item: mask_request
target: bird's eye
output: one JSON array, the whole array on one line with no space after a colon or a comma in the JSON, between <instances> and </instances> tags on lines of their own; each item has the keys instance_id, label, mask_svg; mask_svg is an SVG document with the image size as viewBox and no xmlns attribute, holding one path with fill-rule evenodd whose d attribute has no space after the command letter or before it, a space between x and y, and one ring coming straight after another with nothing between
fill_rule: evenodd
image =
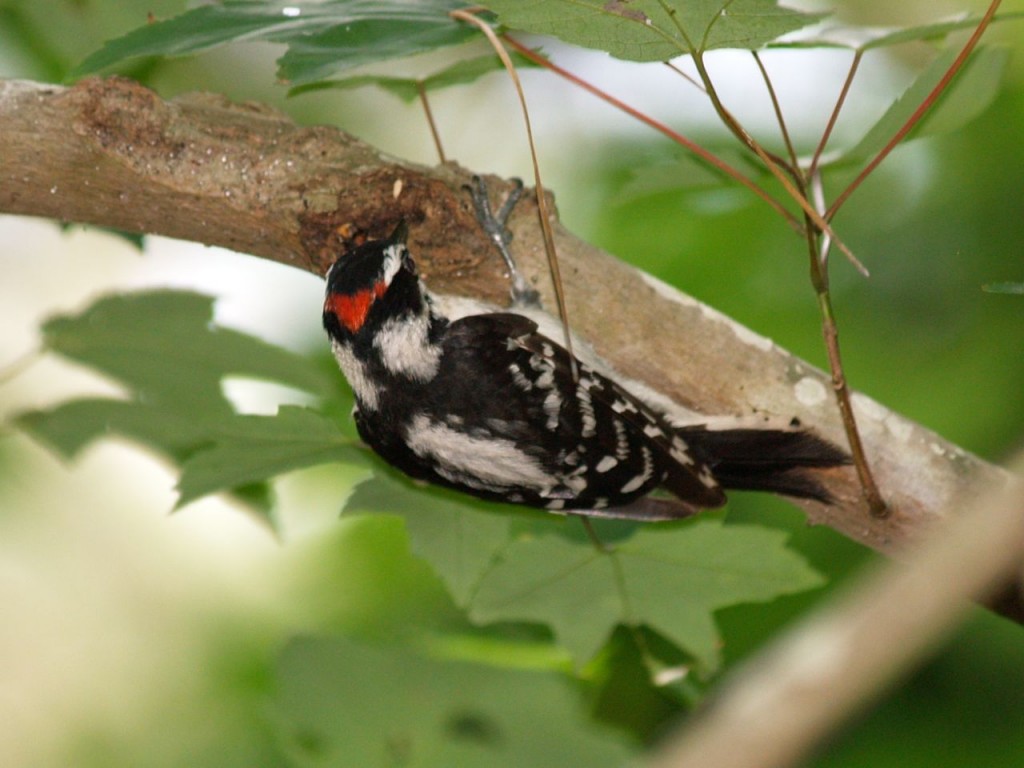
<instances>
[{"instance_id":1,"label":"bird's eye","mask_svg":"<svg viewBox=\"0 0 1024 768\"><path fill-rule=\"evenodd\" d=\"M405 250L403 254L402 263L403 267L408 270L411 274L415 275L417 274L417 270L415 262L408 250Z\"/></svg>"}]
</instances>

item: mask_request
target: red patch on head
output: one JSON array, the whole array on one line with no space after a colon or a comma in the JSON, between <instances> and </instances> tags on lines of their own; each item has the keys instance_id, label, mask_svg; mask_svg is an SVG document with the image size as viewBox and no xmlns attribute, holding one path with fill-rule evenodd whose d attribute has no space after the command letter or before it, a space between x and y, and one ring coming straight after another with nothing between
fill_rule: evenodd
<instances>
[{"instance_id":1,"label":"red patch on head","mask_svg":"<svg viewBox=\"0 0 1024 768\"><path fill-rule=\"evenodd\" d=\"M383 296L387 289L386 283L378 282L373 289L365 289L352 294L331 293L325 301L325 310L335 315L339 322L354 334L361 328L367 317L370 307L375 299Z\"/></svg>"}]
</instances>

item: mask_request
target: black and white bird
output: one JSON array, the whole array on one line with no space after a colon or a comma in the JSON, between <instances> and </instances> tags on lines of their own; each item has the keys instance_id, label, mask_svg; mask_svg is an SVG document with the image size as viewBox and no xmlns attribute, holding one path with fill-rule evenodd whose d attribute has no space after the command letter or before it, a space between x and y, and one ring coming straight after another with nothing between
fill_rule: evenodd
<instances>
[{"instance_id":1,"label":"black and white bird","mask_svg":"<svg viewBox=\"0 0 1024 768\"><path fill-rule=\"evenodd\" d=\"M366 242L340 257L328 271L323 320L335 356L355 395L354 418L361 438L387 462L413 478L451 487L478 497L585 516L656 520L676 519L725 503L724 489L760 490L828 502L828 494L809 470L849 463L845 452L804 430L715 424L679 424L597 368L572 357L562 345L539 331L537 323L523 314L493 310L450 319L419 278L402 223L388 239ZM482 185L472 191L480 218L513 269L503 223L516 199L511 196L497 216L491 215ZM515 272L513 296L529 302L533 297ZM647 496L660 487L672 497Z\"/></svg>"}]
</instances>

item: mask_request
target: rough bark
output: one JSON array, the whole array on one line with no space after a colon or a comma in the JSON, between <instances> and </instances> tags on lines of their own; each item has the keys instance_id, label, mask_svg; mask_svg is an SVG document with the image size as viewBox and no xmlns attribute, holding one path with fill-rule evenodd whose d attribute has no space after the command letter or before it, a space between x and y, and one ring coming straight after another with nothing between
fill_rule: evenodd
<instances>
[{"instance_id":1,"label":"rough bark","mask_svg":"<svg viewBox=\"0 0 1024 768\"><path fill-rule=\"evenodd\" d=\"M410 245L432 290L501 302L507 297L507 280L476 222L463 187L470 174L453 164L429 168L397 160L333 128L298 126L285 116L258 104L231 104L222 97L196 93L170 102L132 81L114 78L86 80L71 88L0 80L0 212L34 215L174 237L234 249L322 274L338 253L342 234L355 228L380 237L404 217L410 227ZM572 236L555 222L556 239L573 327L619 370L699 412L716 415L755 415L799 421L842 445L843 434L826 375L758 334ZM958 501L1008 482L1010 475L860 394L854 400L867 449L892 515L882 520L868 514L852 468L823 471L820 477L836 501L832 504L800 503L811 523L827 525L878 551L893 555L957 510ZM516 258L553 307L535 203L520 203L510 221ZM1004 613L1024 617L1018 592L1002 601ZM491 187L499 193L505 186L495 179Z\"/></svg>"}]
</instances>

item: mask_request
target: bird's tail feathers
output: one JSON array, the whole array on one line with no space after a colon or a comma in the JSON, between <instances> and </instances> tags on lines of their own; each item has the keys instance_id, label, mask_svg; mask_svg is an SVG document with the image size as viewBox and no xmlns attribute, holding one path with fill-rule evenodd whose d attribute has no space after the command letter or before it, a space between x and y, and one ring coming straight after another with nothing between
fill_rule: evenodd
<instances>
[{"instance_id":1,"label":"bird's tail feathers","mask_svg":"<svg viewBox=\"0 0 1024 768\"><path fill-rule=\"evenodd\" d=\"M766 491L799 498L808 498L827 503L832 499L813 470L850 464L850 456L835 445L805 430L758 428L712 429L704 425L679 427L679 435L691 445L699 448L717 480L725 489Z\"/></svg>"}]
</instances>

